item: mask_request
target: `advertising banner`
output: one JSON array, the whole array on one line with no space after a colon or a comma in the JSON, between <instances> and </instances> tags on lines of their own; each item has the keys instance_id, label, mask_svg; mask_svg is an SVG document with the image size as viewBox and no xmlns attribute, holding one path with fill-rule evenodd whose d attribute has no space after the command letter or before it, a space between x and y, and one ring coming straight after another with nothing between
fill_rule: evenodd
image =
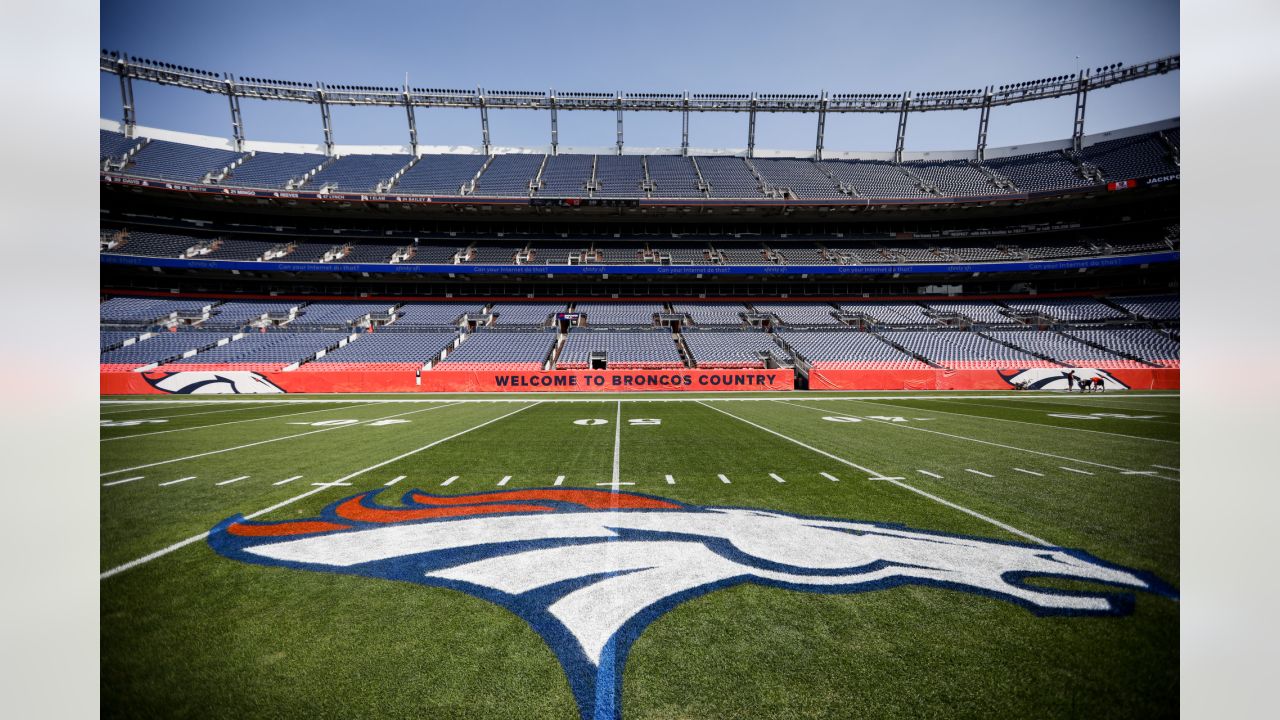
<instances>
[{"instance_id":1,"label":"advertising banner","mask_svg":"<svg viewBox=\"0 0 1280 720\"><path fill-rule=\"evenodd\" d=\"M1068 368L1043 368L1011 369L958 370L927 369L917 370L846 370L812 369L809 375L809 390L1011 390L1022 384L1027 390L1068 390L1068 380L1063 374ZM1124 390L1179 389L1179 369L1163 368L1138 369L1128 368L1074 368L1076 378L1101 378L1103 390Z\"/></svg>"},{"instance_id":2,"label":"advertising banner","mask_svg":"<svg viewBox=\"0 0 1280 720\"><path fill-rule=\"evenodd\" d=\"M686 369L584 370L522 371L460 371L434 370L418 374L414 372L360 372L356 371L308 372L187 371L181 372L101 372L101 393L105 395L129 394L221 394L424 392L584 392L793 390L794 378L792 369Z\"/></svg>"}]
</instances>

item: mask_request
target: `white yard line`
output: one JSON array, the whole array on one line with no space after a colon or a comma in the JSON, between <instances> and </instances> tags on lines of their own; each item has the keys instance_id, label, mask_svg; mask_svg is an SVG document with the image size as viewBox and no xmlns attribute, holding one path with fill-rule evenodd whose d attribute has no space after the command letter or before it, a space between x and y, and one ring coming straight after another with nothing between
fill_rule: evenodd
<instances>
[{"instance_id":1,"label":"white yard line","mask_svg":"<svg viewBox=\"0 0 1280 720\"><path fill-rule=\"evenodd\" d=\"M885 478L882 474L768 428L705 403L699 403L709 408L745 423L770 434L851 467L855 468L905 489L979 519L1016 535L1045 546L1053 546L1053 544L993 518L926 492L897 479Z\"/></svg>"},{"instance_id":2,"label":"white yard line","mask_svg":"<svg viewBox=\"0 0 1280 720\"><path fill-rule=\"evenodd\" d=\"M331 483L327 483L269 507L244 516L245 519L250 520L274 511L329 488L338 483L344 483L367 472L374 470L484 427L542 403L534 402L516 410L423 446L349 474ZM163 556L176 550L209 537L209 532L205 531L145 556L133 560L101 573L100 581L127 570Z\"/></svg>"},{"instance_id":3,"label":"white yard line","mask_svg":"<svg viewBox=\"0 0 1280 720\"><path fill-rule=\"evenodd\" d=\"M215 410L208 410L199 412L181 413L176 415L162 416L146 419L171 419L233 411L247 409L244 407L228 407ZM127 413L146 412L149 408L131 408L108 415L102 415L108 419L118 417ZM270 404L260 403L253 403L261 407L268 407Z\"/></svg>"},{"instance_id":4,"label":"white yard line","mask_svg":"<svg viewBox=\"0 0 1280 720\"><path fill-rule=\"evenodd\" d=\"M719 393L704 391L705 397L657 397L613 398L596 394L592 395L583 393L581 397L554 396L533 398L527 397L457 398L452 393L434 393L431 398L396 397L390 398L354 398L345 400L309 398L283 398L271 400L223 400L214 402L229 404L240 403L292 404L350 402L391 403L421 403L444 402L467 403L511 403L538 402L551 404L560 403L599 403L603 401L653 403L670 402L773 401L783 397L796 397L796 392L782 391L773 396L734 397L745 393L738 391L723 391ZM990 395L908 395L864 396L876 399L889 400L946 399L1050 400L1065 396L1058 393L1048 393L1041 395L1019 393ZM102 400L102 405L115 405L196 402L200 401L169 400ZM1107 396L1112 399L1163 398L1179 398L1179 393L1147 394L1137 396ZM863 396L815 396L803 398L807 401L835 401L863 399Z\"/></svg>"},{"instance_id":5,"label":"white yard line","mask_svg":"<svg viewBox=\"0 0 1280 720\"><path fill-rule=\"evenodd\" d=\"M164 487L180 483L194 479L198 476L187 476L175 480L164 482L159 484L158 487Z\"/></svg>"},{"instance_id":6,"label":"white yard line","mask_svg":"<svg viewBox=\"0 0 1280 720\"><path fill-rule=\"evenodd\" d=\"M621 412L622 404L618 401L615 425L615 433L612 463L612 482L616 489L620 481L620 458L621 446L620 442L621 422Z\"/></svg>"},{"instance_id":7,"label":"white yard line","mask_svg":"<svg viewBox=\"0 0 1280 720\"><path fill-rule=\"evenodd\" d=\"M273 483L273 486L277 486L286 484L295 480L297 480L303 477L302 475L297 475L281 480L277 482Z\"/></svg>"},{"instance_id":8,"label":"white yard line","mask_svg":"<svg viewBox=\"0 0 1280 720\"><path fill-rule=\"evenodd\" d=\"M966 468L967 472L989 478L994 478L994 476L985 472L979 471L974 469L970 469Z\"/></svg>"},{"instance_id":9,"label":"white yard line","mask_svg":"<svg viewBox=\"0 0 1280 720\"><path fill-rule=\"evenodd\" d=\"M215 483L216 486L221 486L231 484L250 477L251 476L246 475L244 476L239 476L234 478L219 482Z\"/></svg>"},{"instance_id":10,"label":"white yard line","mask_svg":"<svg viewBox=\"0 0 1280 720\"><path fill-rule=\"evenodd\" d=\"M1012 470L1039 477L1043 477L1045 476L1041 473L1016 467Z\"/></svg>"},{"instance_id":11,"label":"white yard line","mask_svg":"<svg viewBox=\"0 0 1280 720\"><path fill-rule=\"evenodd\" d=\"M944 479L943 476L937 474L932 472L921 469L917 471L920 473L937 479Z\"/></svg>"},{"instance_id":12,"label":"white yard line","mask_svg":"<svg viewBox=\"0 0 1280 720\"><path fill-rule=\"evenodd\" d=\"M400 413L348 425L332 426L296 434L263 440L241 445L142 465L100 473L101 477L177 462L228 452L280 441L292 439L323 432L363 426L372 422L449 407L451 403L428 408Z\"/></svg>"},{"instance_id":13,"label":"white yard line","mask_svg":"<svg viewBox=\"0 0 1280 720\"><path fill-rule=\"evenodd\" d=\"M1095 474L1094 473L1069 467L1059 465L1060 469L1075 473L1087 475L1091 476Z\"/></svg>"},{"instance_id":14,"label":"white yard line","mask_svg":"<svg viewBox=\"0 0 1280 720\"><path fill-rule=\"evenodd\" d=\"M839 482L839 478L836 477L828 473L824 472L818 473L823 477L831 481L835 482Z\"/></svg>"},{"instance_id":15,"label":"white yard line","mask_svg":"<svg viewBox=\"0 0 1280 720\"><path fill-rule=\"evenodd\" d=\"M392 486L404 479L407 477L403 475L399 475L387 482L386 482L384 486Z\"/></svg>"},{"instance_id":16,"label":"white yard line","mask_svg":"<svg viewBox=\"0 0 1280 720\"><path fill-rule=\"evenodd\" d=\"M769 473L770 477L779 483L784 483L786 482L783 478L778 475L774 473Z\"/></svg>"},{"instance_id":17,"label":"white yard line","mask_svg":"<svg viewBox=\"0 0 1280 720\"><path fill-rule=\"evenodd\" d=\"M187 427L124 435L105 438L100 438L100 442L108 442L162 434L202 429L242 423L274 419L312 413L334 410L344 410L370 406L374 403L364 403L337 408L324 408L264 417L230 421L201 426Z\"/></svg>"},{"instance_id":18,"label":"white yard line","mask_svg":"<svg viewBox=\"0 0 1280 720\"><path fill-rule=\"evenodd\" d=\"M102 484L102 487L109 487L135 481L140 480L145 478L145 476L137 476L133 477L114 481Z\"/></svg>"},{"instance_id":19,"label":"white yard line","mask_svg":"<svg viewBox=\"0 0 1280 720\"><path fill-rule=\"evenodd\" d=\"M1073 457L1069 457L978 439L924 428L914 427L908 424L896 423L878 420L863 416L868 420L901 429L929 433L969 442L1008 449L1058 459L1076 462L1123 472L1128 469ZM806 406L784 401L775 401L784 404L819 412L826 412L818 408L810 408ZM1159 479L1174 482L1180 482L1176 479L1159 476L1151 476Z\"/></svg>"},{"instance_id":20,"label":"white yard line","mask_svg":"<svg viewBox=\"0 0 1280 720\"><path fill-rule=\"evenodd\" d=\"M926 412L932 412L966 417L984 420L993 420L1001 422L1035 426L1044 429L1055 430L1063 430L1104 435L1177 445L1180 441L1161 439L1074 427L1044 423L1017 420L942 410L930 408ZM858 402L904 409L919 410L919 408L869 400L859 400ZM997 406L980 406L996 408Z\"/></svg>"},{"instance_id":21,"label":"white yard line","mask_svg":"<svg viewBox=\"0 0 1280 720\"><path fill-rule=\"evenodd\" d=\"M443 486L447 486L455 481L460 477L455 475L448 478L440 484Z\"/></svg>"}]
</instances>

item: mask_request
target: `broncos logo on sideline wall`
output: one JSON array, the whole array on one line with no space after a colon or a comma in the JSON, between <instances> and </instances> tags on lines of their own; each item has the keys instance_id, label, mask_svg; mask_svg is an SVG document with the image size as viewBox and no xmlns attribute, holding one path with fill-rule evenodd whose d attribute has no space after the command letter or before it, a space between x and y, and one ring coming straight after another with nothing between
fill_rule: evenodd
<instances>
[{"instance_id":1,"label":"broncos logo on sideline wall","mask_svg":"<svg viewBox=\"0 0 1280 720\"><path fill-rule=\"evenodd\" d=\"M1100 377L1103 381L1103 387L1107 389L1128 389L1127 385L1116 378L1107 371L1093 368L1034 368L1021 370L1009 375L999 371L1000 377L1012 386L1021 382L1026 382L1028 390L1068 390L1067 379L1062 373L1068 370L1074 370L1077 378L1085 378Z\"/></svg>"},{"instance_id":2,"label":"broncos logo on sideline wall","mask_svg":"<svg viewBox=\"0 0 1280 720\"><path fill-rule=\"evenodd\" d=\"M177 394L285 394L285 390L276 385L257 372L245 371L182 371L162 373L144 373L143 377L150 385L163 392Z\"/></svg>"},{"instance_id":3,"label":"broncos logo on sideline wall","mask_svg":"<svg viewBox=\"0 0 1280 720\"><path fill-rule=\"evenodd\" d=\"M1039 615L1122 615L1132 610L1132 594L1069 591L1025 583L1028 578L1057 577L1141 590L1176 599L1177 591L1153 575L1109 564L1081 551L916 530L896 525L802 516L747 508L694 506L650 495L590 489L544 488L440 497L416 489L404 494L400 508L375 504L376 489L333 502L315 519L255 523L236 515L214 526L207 541L218 554L245 562L405 581L459 590L501 605L523 618L543 637L562 663L584 720L620 719L621 678L629 648L649 623L683 602L722 587L751 583L808 592L856 593L915 583L979 594L1018 604Z\"/></svg>"}]
</instances>

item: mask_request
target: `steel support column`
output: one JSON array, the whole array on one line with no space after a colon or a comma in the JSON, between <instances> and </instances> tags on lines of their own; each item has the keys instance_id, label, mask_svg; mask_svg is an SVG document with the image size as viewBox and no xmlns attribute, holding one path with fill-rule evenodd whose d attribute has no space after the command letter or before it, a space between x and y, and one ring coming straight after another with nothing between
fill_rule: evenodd
<instances>
[{"instance_id":1,"label":"steel support column","mask_svg":"<svg viewBox=\"0 0 1280 720\"><path fill-rule=\"evenodd\" d=\"M976 160L980 163L985 160L985 149L987 144L987 140L992 97L992 89L989 85L985 90L984 94L983 103L980 113L980 118L976 150Z\"/></svg>"},{"instance_id":2,"label":"steel support column","mask_svg":"<svg viewBox=\"0 0 1280 720\"><path fill-rule=\"evenodd\" d=\"M825 89L822 93L818 114L817 135L815 149L815 159L821 162L824 145L825 122L828 100Z\"/></svg>"},{"instance_id":3,"label":"steel support column","mask_svg":"<svg viewBox=\"0 0 1280 720\"><path fill-rule=\"evenodd\" d=\"M755 95L753 94L750 105L749 116L748 141L747 146L747 158L754 158L755 133L756 123L756 113L757 101Z\"/></svg>"},{"instance_id":4,"label":"steel support column","mask_svg":"<svg viewBox=\"0 0 1280 720\"><path fill-rule=\"evenodd\" d=\"M618 93L617 98L618 105L617 108L617 153L620 157L623 153L624 142L623 133L623 121L622 98L621 93Z\"/></svg>"},{"instance_id":5,"label":"steel support column","mask_svg":"<svg viewBox=\"0 0 1280 720\"><path fill-rule=\"evenodd\" d=\"M1087 78L1088 70L1081 70L1078 76L1075 98L1075 112L1072 139L1072 148L1077 152L1081 150L1084 131L1088 83Z\"/></svg>"},{"instance_id":6,"label":"steel support column","mask_svg":"<svg viewBox=\"0 0 1280 720\"><path fill-rule=\"evenodd\" d=\"M907 120L911 98L909 93L904 93L902 97L902 105L900 110L894 155L894 163L901 163L905 142L905 137Z\"/></svg>"},{"instance_id":7,"label":"steel support column","mask_svg":"<svg viewBox=\"0 0 1280 720\"><path fill-rule=\"evenodd\" d=\"M334 155L334 146L329 105L325 97L324 88L323 84L318 84L317 89L317 94L322 116L322 121L325 139L326 155L330 157Z\"/></svg>"},{"instance_id":8,"label":"steel support column","mask_svg":"<svg viewBox=\"0 0 1280 720\"><path fill-rule=\"evenodd\" d=\"M688 92L685 91L683 100L682 121L682 135L681 152L682 156L688 156L689 152L689 99Z\"/></svg>"},{"instance_id":9,"label":"steel support column","mask_svg":"<svg viewBox=\"0 0 1280 720\"><path fill-rule=\"evenodd\" d=\"M136 121L134 99L131 78L125 69L126 58L121 57L119 77L121 86L124 133L125 137L133 137Z\"/></svg>"},{"instance_id":10,"label":"steel support column","mask_svg":"<svg viewBox=\"0 0 1280 720\"><path fill-rule=\"evenodd\" d=\"M416 125L415 111L411 101L410 92L407 86L404 93L404 101L407 114L411 154L417 156L418 140L418 135Z\"/></svg>"},{"instance_id":11,"label":"steel support column","mask_svg":"<svg viewBox=\"0 0 1280 720\"><path fill-rule=\"evenodd\" d=\"M551 155L558 155L558 115L555 95L553 89L550 99L551 131Z\"/></svg>"},{"instance_id":12,"label":"steel support column","mask_svg":"<svg viewBox=\"0 0 1280 720\"><path fill-rule=\"evenodd\" d=\"M490 136L488 118L487 105L482 89L478 89L477 93L479 101L482 130L482 138L483 150L486 155L490 154Z\"/></svg>"},{"instance_id":13,"label":"steel support column","mask_svg":"<svg viewBox=\"0 0 1280 720\"><path fill-rule=\"evenodd\" d=\"M236 151L243 151L245 140L239 98L235 90L235 83L234 76L226 75L227 91L233 128L233 137Z\"/></svg>"}]
</instances>

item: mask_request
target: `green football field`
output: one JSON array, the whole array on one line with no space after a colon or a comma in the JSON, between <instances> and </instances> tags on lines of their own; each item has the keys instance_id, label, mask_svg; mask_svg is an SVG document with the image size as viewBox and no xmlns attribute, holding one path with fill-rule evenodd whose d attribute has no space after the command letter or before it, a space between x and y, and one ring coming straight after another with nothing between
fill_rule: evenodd
<instances>
[{"instance_id":1,"label":"green football field","mask_svg":"<svg viewBox=\"0 0 1280 720\"><path fill-rule=\"evenodd\" d=\"M104 398L101 407L101 686L104 717L373 718L559 718L1142 717L1176 715L1178 707L1179 396L1167 393L920 393L674 395L328 396ZM1079 574L1071 558L1142 583ZM517 526L552 529L512 542ZM422 551L432 541L452 549Z\"/></svg>"}]
</instances>

